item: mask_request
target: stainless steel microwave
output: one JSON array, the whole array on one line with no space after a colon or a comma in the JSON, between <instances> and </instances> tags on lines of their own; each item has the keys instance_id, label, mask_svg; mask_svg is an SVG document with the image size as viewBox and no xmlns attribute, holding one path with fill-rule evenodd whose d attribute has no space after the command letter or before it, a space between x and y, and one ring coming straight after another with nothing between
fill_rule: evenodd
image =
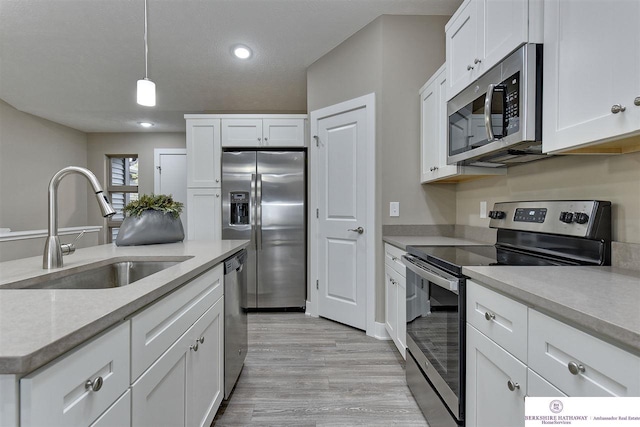
<instances>
[{"instance_id":1,"label":"stainless steel microwave","mask_svg":"<svg viewBox=\"0 0 640 427\"><path fill-rule=\"evenodd\" d=\"M542 118L542 44L525 44L449 101L447 105L448 123L448 164L467 164L483 166L497 166L505 164L518 163L545 158L541 148Z\"/></svg>"}]
</instances>

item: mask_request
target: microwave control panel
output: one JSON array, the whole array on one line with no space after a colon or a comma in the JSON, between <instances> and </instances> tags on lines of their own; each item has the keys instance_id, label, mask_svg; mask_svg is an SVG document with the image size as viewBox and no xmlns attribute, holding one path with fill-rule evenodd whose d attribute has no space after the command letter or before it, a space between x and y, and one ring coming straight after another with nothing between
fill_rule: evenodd
<instances>
[{"instance_id":1,"label":"microwave control panel","mask_svg":"<svg viewBox=\"0 0 640 427\"><path fill-rule=\"evenodd\" d=\"M508 135L517 132L519 129L520 110L519 106L520 102L519 96L520 80L520 72L517 72L502 82L501 84L505 89L504 111L505 129L505 134Z\"/></svg>"}]
</instances>

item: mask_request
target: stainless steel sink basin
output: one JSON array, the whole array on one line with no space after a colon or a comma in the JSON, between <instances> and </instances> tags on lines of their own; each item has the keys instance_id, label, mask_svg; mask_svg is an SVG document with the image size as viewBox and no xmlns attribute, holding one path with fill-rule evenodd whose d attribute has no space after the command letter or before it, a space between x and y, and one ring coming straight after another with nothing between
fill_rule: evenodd
<instances>
[{"instance_id":1,"label":"stainless steel sink basin","mask_svg":"<svg viewBox=\"0 0 640 427\"><path fill-rule=\"evenodd\" d=\"M55 278L47 279L47 276L13 283L2 286L2 288L23 289L101 289L114 288L128 285L153 274L173 266L185 260L166 260L118 261Z\"/></svg>"}]
</instances>

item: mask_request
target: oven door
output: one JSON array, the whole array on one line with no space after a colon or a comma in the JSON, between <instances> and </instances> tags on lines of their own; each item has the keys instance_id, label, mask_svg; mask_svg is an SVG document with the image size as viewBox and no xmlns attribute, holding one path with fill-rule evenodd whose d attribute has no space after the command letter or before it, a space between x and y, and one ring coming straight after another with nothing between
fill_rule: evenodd
<instances>
[{"instance_id":1,"label":"oven door","mask_svg":"<svg viewBox=\"0 0 640 427\"><path fill-rule=\"evenodd\" d=\"M406 265L407 315L406 331L407 335L407 347L416 362L456 422L460 423L464 418L464 360L465 284L464 280L451 275L433 266L426 266L420 259L417 266L415 257L408 255L403 257Z\"/></svg>"}]
</instances>

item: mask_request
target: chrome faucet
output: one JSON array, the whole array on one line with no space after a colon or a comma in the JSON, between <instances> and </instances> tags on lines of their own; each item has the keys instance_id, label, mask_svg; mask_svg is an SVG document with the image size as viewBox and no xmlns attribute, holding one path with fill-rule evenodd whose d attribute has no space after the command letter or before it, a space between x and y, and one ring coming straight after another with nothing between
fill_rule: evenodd
<instances>
[{"instance_id":1,"label":"chrome faucet","mask_svg":"<svg viewBox=\"0 0 640 427\"><path fill-rule=\"evenodd\" d=\"M74 252L75 248L73 244L69 244L61 245L58 234L57 207L57 192L60 181L66 176L73 173L77 173L84 176L88 180L92 187L103 216L108 217L113 216L116 212L111 205L95 175L89 170L85 168L73 166L69 166L62 169L53 176L48 187L48 236L45 243L43 258L43 269L49 269L63 267L63 256Z\"/></svg>"}]
</instances>

